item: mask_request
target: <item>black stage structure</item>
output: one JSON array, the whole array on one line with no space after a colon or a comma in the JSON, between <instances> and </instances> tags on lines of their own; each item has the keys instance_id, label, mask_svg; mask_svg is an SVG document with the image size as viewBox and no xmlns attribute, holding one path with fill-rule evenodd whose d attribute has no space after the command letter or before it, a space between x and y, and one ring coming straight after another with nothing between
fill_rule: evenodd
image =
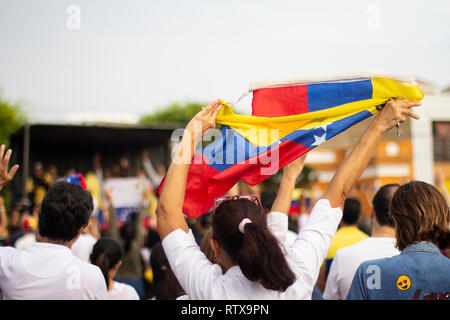
<instances>
[{"instance_id":1,"label":"black stage structure","mask_svg":"<svg viewBox=\"0 0 450 320\"><path fill-rule=\"evenodd\" d=\"M55 165L58 169L58 173L61 177L68 169L74 169L79 172L93 169L93 156L96 152L101 154L101 163L103 168L109 167L114 163L119 163L120 157L126 157L131 167L139 166L141 150L145 149L149 150L153 165L163 164L167 167L170 162L170 140L172 132L179 126L98 124L75 124L26 124L10 137L10 146L13 151L13 155L10 164L18 163L20 168L11 184L13 200L14 202L27 197L26 190L26 181L31 175L35 162L41 162L45 169L50 165Z\"/></svg>"}]
</instances>

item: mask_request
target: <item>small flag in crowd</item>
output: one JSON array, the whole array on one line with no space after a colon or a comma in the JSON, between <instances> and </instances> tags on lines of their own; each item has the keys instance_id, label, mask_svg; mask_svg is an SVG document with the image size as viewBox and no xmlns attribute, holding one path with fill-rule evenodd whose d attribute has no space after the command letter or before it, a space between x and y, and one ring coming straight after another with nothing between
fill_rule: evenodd
<instances>
[{"instance_id":1,"label":"small flag in crowd","mask_svg":"<svg viewBox=\"0 0 450 320\"><path fill-rule=\"evenodd\" d=\"M77 174L70 175L65 178L65 181L69 183L77 184L80 185L85 191L87 188L87 186L84 177L81 173L77 173Z\"/></svg>"},{"instance_id":2,"label":"small flag in crowd","mask_svg":"<svg viewBox=\"0 0 450 320\"><path fill-rule=\"evenodd\" d=\"M253 93L252 106L252 115L236 115L230 106L224 104L215 121L223 126L215 133L213 142L206 146L197 149L189 171L183 213L194 218L206 213L213 205L215 198L223 195L241 179L252 186L264 180L292 161L354 125L378 112L389 98L398 98L421 100L424 95L412 77L360 76L302 80L256 84L251 84L249 91ZM162 182L158 192L162 192Z\"/></svg>"}]
</instances>

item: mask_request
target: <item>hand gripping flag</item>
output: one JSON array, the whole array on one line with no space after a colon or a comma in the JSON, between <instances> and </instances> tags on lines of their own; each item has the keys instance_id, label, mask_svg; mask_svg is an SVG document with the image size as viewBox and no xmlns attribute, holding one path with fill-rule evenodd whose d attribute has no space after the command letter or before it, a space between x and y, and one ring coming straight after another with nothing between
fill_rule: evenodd
<instances>
[{"instance_id":1,"label":"hand gripping flag","mask_svg":"<svg viewBox=\"0 0 450 320\"><path fill-rule=\"evenodd\" d=\"M215 121L222 125L220 131L215 131L211 137L205 136L206 140L213 141L209 145L197 148L189 170L183 211L186 215L195 218L207 212L213 205L215 198L223 195L241 179L252 186L271 176L287 164L352 126L378 112L389 98L400 98L418 100L423 99L423 94L412 77L393 77L370 75L359 75L324 79L311 79L282 82L251 84L249 91L253 93L252 106L252 115L236 115L228 104L224 104ZM158 191L162 193L163 181Z\"/></svg>"}]
</instances>

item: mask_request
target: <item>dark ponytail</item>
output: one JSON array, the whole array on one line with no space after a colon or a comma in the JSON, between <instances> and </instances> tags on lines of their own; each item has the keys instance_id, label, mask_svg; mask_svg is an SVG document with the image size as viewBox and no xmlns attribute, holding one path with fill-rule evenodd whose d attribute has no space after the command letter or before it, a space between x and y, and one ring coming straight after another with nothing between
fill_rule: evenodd
<instances>
[{"instance_id":1,"label":"dark ponytail","mask_svg":"<svg viewBox=\"0 0 450 320\"><path fill-rule=\"evenodd\" d=\"M153 273L153 282L155 293L155 300L174 300L178 297L185 294L185 293L172 270L165 253L161 242L158 242L152 249L150 259L150 263Z\"/></svg>"},{"instance_id":2,"label":"dark ponytail","mask_svg":"<svg viewBox=\"0 0 450 320\"><path fill-rule=\"evenodd\" d=\"M262 286L268 289L282 292L295 282L296 278L288 264L278 241L268 228L265 215L262 210L254 202L243 199L231 200L222 202L215 210L213 221L213 235L220 245L240 268L243 273L249 280L261 283ZM250 219L251 222L241 225L242 233L238 228L244 218Z\"/></svg>"},{"instance_id":3,"label":"dark ponytail","mask_svg":"<svg viewBox=\"0 0 450 320\"><path fill-rule=\"evenodd\" d=\"M119 261L121 261L124 253L122 248L119 242L113 238L106 237L98 240L94 246L90 258L91 263L98 266L101 270L106 282L108 288L110 283L108 274L111 269L116 266Z\"/></svg>"}]
</instances>

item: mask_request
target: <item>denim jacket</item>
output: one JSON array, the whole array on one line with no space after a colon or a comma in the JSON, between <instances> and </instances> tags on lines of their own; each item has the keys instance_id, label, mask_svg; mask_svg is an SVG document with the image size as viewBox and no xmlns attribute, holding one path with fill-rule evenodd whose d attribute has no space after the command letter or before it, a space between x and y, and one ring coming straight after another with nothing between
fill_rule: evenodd
<instances>
[{"instance_id":1,"label":"denim jacket","mask_svg":"<svg viewBox=\"0 0 450 320\"><path fill-rule=\"evenodd\" d=\"M437 246L429 242L419 242L408 246L397 256L363 262L356 271L347 298L349 300L370 300L374 299L383 300L425 300L429 299L436 300L450 300L450 259L441 254Z\"/></svg>"}]
</instances>

